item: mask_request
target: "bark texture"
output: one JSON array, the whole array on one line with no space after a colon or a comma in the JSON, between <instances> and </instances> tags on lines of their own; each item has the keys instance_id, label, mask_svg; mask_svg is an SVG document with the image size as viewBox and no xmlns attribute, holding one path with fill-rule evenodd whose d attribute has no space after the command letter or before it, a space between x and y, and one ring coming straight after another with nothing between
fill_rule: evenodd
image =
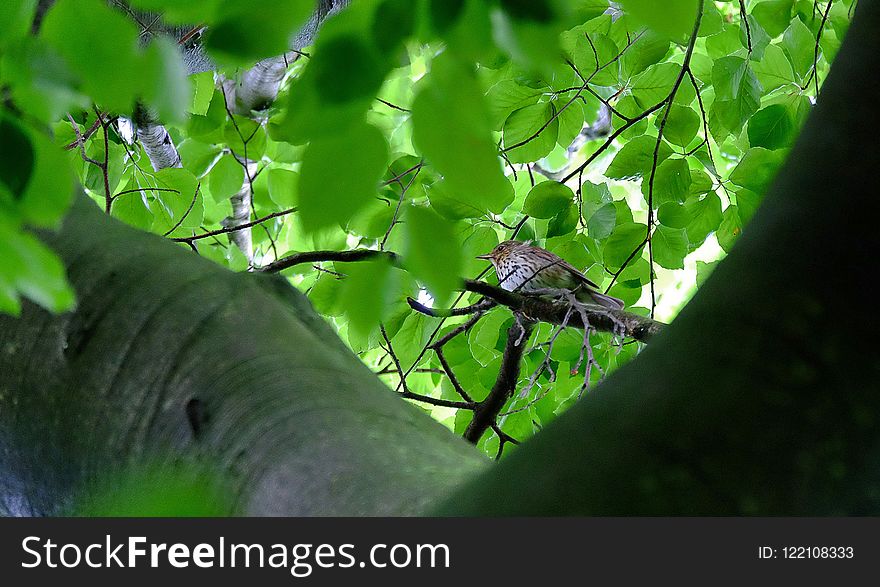
<instances>
[{"instance_id":1,"label":"bark texture","mask_svg":"<svg viewBox=\"0 0 880 587\"><path fill-rule=\"evenodd\" d=\"M232 513L255 515L367 515L420 513L486 462L475 450L382 384L344 345L310 307L307 300L278 276L233 274L160 237L138 232L104 216L85 196L73 208L60 233L47 239L65 261L79 300L77 311L57 317L29 304L20 319L0 316L0 509L17 514L56 514L88 499L91 491L135 466L180 464L209 471L224 480Z\"/></svg>"}]
</instances>

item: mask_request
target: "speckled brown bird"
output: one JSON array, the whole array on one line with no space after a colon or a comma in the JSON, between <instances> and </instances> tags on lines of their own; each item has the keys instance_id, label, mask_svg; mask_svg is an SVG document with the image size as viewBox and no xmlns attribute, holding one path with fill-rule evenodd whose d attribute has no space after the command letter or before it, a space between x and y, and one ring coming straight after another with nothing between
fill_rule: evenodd
<instances>
[{"instance_id":1,"label":"speckled brown bird","mask_svg":"<svg viewBox=\"0 0 880 587\"><path fill-rule=\"evenodd\" d=\"M491 253L477 257L493 262L500 286L505 290L531 294L543 289L555 289L571 291L580 302L617 310L625 308L623 301L600 292L597 285L563 259L551 252L524 242L509 240L497 245Z\"/></svg>"}]
</instances>

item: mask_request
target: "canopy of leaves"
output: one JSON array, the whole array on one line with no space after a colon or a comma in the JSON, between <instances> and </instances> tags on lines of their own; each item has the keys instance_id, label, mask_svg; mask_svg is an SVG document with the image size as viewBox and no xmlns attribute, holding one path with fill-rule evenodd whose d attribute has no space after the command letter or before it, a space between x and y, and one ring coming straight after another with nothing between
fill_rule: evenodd
<instances>
[{"instance_id":1,"label":"canopy of leaves","mask_svg":"<svg viewBox=\"0 0 880 587\"><path fill-rule=\"evenodd\" d=\"M590 0L521 2L357 0L325 22L315 44L294 58L279 96L267 110L234 116L211 72L186 76L175 43L161 38L140 42L138 26L126 13L99 1L58 0L33 34L37 0L7 0L0 5L0 83L5 95L0 121L0 312L17 313L23 296L56 312L75 304L58 260L29 230L58 226L77 182L110 214L127 223L169 238L233 270L245 270L249 262L224 231L232 197L246 182L252 191L253 265L259 269L294 252L368 250L395 252L395 266L379 260L357 268L340 260L298 264L284 272L309 297L363 361L397 385L440 403L485 399L501 367L510 312L496 307L436 352L430 346L465 322L468 316L438 319L413 312L405 298L461 306L477 301L477 295L452 295L466 278L483 277L489 264L476 258L508 238L528 240L561 256L635 312L671 320L711 267L739 237L810 111L848 25L853 1L815 2L804 0L688 1L660 10L655 2ZM526 341L518 390L480 445L493 456L508 438L527 438L608 373L637 354L640 346L593 333L586 348L583 332L540 324ZM135 7L163 12L167 21L207 24L206 48L229 79L258 59L279 53L310 13L312 2L182 3L161 0L138 0ZM166 125L180 153L182 168L155 171L141 145L125 141L119 117L130 117L137 103L154 111ZM472 412L422 401L425 408L459 434L467 428ZM243 158L257 163L246 178Z\"/></svg>"}]
</instances>

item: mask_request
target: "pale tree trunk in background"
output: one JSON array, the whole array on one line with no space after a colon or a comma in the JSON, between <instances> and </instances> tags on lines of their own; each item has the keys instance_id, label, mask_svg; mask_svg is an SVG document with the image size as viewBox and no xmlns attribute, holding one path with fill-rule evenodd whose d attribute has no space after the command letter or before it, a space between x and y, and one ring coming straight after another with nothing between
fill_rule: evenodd
<instances>
[{"instance_id":1,"label":"pale tree trunk in background","mask_svg":"<svg viewBox=\"0 0 880 587\"><path fill-rule=\"evenodd\" d=\"M301 49L313 43L318 30L324 19L348 5L351 0L320 0L313 14L297 35L291 40L291 52L285 55L264 59L240 74L237 79L220 78L219 82L223 87L229 112L236 115L252 117L257 113L266 109L274 102L289 64ZM165 127L142 108L134 117L138 138L141 142L154 170L170 167L181 167L180 155ZM250 219L252 203L251 184L257 169L257 162L243 160L243 182L241 190L230 198L232 214L224 220L223 226L228 227L246 223ZM183 47L184 61L190 74L211 70L214 66L197 45L193 47ZM253 263L253 252L251 227L229 233L230 238L244 254L249 263ZM178 36L187 33L186 28L175 27L168 29L167 33ZM244 154L236 153L240 159Z\"/></svg>"}]
</instances>

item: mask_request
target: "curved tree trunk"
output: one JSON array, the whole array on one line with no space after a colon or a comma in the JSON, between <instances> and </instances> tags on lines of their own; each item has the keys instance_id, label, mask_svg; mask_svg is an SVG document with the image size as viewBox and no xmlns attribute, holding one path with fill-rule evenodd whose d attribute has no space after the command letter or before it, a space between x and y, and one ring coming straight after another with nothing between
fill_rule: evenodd
<instances>
[{"instance_id":1,"label":"curved tree trunk","mask_svg":"<svg viewBox=\"0 0 880 587\"><path fill-rule=\"evenodd\" d=\"M841 52L837 56L815 110L764 203L738 243L676 320L655 338L638 359L615 374L519 450L456 494L441 510L446 514L516 515L529 514L714 514L805 515L874 514L880 513L880 350L874 336L879 325L872 279L877 271L880 234L875 226L880 210L876 187L867 182L880 163L880 119L876 112L880 97L880 2L862 0Z\"/></svg>"},{"instance_id":2,"label":"curved tree trunk","mask_svg":"<svg viewBox=\"0 0 880 587\"><path fill-rule=\"evenodd\" d=\"M185 463L187 467L202 468L225 481L232 514L321 515L420 514L487 461L414 406L400 400L344 346L333 331L313 312L306 299L278 276L233 274L161 238L136 231L102 215L84 196L72 209L60 234L47 239L64 259L80 302L75 313L55 316L29 304L19 319L0 316L0 503L10 513L53 514L89 499L89 492L135 465Z\"/></svg>"}]
</instances>

